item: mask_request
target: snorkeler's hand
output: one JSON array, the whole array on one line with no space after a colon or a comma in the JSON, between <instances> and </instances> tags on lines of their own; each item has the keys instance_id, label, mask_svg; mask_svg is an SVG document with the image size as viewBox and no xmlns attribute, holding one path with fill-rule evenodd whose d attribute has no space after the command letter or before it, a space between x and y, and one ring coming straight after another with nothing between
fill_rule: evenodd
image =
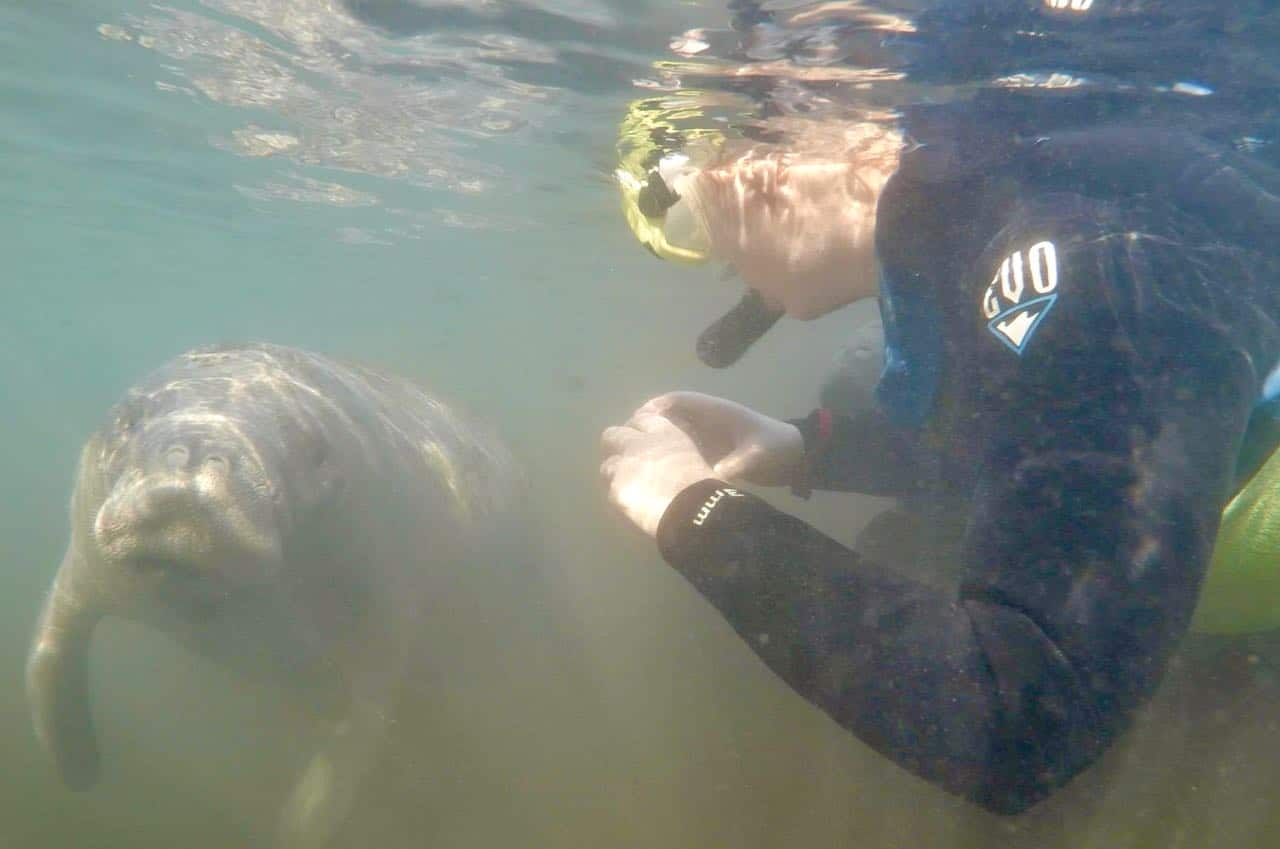
<instances>
[{"instance_id":1,"label":"snorkeler's hand","mask_svg":"<svg viewBox=\"0 0 1280 849\"><path fill-rule=\"evenodd\" d=\"M707 463L712 466L715 477L768 486L792 484L804 464L804 438L794 425L768 417L730 400L695 392L681 391L666 394L650 400L637 412L662 415L677 423L690 435Z\"/></svg>"},{"instance_id":2,"label":"snorkeler's hand","mask_svg":"<svg viewBox=\"0 0 1280 849\"><path fill-rule=\"evenodd\" d=\"M697 482L715 476L690 436L669 419L642 407L622 426L606 428L601 437L606 457L601 466L601 472L608 484L610 501L651 538L656 536L658 525L668 506L681 491Z\"/></svg>"}]
</instances>

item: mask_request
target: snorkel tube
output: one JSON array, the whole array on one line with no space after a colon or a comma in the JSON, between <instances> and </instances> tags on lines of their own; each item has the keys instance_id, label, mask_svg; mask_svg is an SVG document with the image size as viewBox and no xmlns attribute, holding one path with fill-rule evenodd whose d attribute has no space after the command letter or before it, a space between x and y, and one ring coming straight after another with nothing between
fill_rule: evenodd
<instances>
[{"instance_id":1,"label":"snorkel tube","mask_svg":"<svg viewBox=\"0 0 1280 849\"><path fill-rule=\"evenodd\" d=\"M699 335L696 346L697 355L702 362L712 368L725 368L737 362L753 344L761 338L784 314L783 310L769 305L756 290L750 288L737 305L711 324Z\"/></svg>"},{"instance_id":2,"label":"snorkel tube","mask_svg":"<svg viewBox=\"0 0 1280 849\"><path fill-rule=\"evenodd\" d=\"M725 138L721 131L695 126L708 120L702 100L708 99L702 92L684 91L664 97L644 98L632 103L621 125L618 142L619 166L615 171L624 217L634 237L657 258L685 264L703 264L712 259L706 229L681 194L681 185L718 151ZM697 339L696 350L699 359L710 368L724 368L734 363L783 316L783 310L770 306L759 293L750 289L736 305L708 326ZM681 128L679 124L692 121L695 125Z\"/></svg>"}]
</instances>

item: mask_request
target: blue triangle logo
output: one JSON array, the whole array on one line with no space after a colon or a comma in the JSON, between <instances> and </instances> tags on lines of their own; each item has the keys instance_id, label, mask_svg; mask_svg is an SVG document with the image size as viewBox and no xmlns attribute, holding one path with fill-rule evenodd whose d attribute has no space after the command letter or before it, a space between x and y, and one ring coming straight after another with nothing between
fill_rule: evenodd
<instances>
[{"instance_id":1,"label":"blue triangle logo","mask_svg":"<svg viewBox=\"0 0 1280 849\"><path fill-rule=\"evenodd\" d=\"M1057 293L1035 298L1013 307L994 317L988 323L988 329L1001 343L1020 356L1042 322L1056 302Z\"/></svg>"}]
</instances>

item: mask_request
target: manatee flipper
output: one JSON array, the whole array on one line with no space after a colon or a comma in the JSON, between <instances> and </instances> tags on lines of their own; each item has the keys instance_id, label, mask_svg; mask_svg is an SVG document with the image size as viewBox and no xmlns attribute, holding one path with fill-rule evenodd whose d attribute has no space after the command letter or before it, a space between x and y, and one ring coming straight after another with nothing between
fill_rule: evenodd
<instances>
[{"instance_id":1,"label":"manatee flipper","mask_svg":"<svg viewBox=\"0 0 1280 849\"><path fill-rule=\"evenodd\" d=\"M353 665L354 675L349 684L350 705L342 719L323 721L321 734L314 753L298 777L279 815L274 849L323 849L330 846L353 808L359 789L383 748L394 705L399 699L409 646L403 637L407 632L406 625L381 634L371 634L357 655L361 660Z\"/></svg>"},{"instance_id":2,"label":"manatee flipper","mask_svg":"<svg viewBox=\"0 0 1280 849\"><path fill-rule=\"evenodd\" d=\"M36 733L41 743L52 754L62 781L73 790L85 790L95 785L101 765L90 710L88 660L92 633L99 616L73 584L81 565L74 542L66 554L39 618L26 669L26 688Z\"/></svg>"},{"instance_id":3,"label":"manatee flipper","mask_svg":"<svg viewBox=\"0 0 1280 849\"><path fill-rule=\"evenodd\" d=\"M388 723L386 712L383 706L356 698L349 716L341 721L326 723L326 736L302 772L280 814L275 845L276 849L320 849L329 845L351 809L358 789L376 757Z\"/></svg>"}]
</instances>

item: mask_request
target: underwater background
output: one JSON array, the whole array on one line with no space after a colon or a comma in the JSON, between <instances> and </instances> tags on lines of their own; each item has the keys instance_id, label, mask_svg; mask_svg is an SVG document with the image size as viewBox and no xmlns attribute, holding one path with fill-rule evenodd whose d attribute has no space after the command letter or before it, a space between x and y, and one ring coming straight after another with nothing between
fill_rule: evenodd
<instances>
[{"instance_id":1,"label":"underwater background","mask_svg":"<svg viewBox=\"0 0 1280 849\"><path fill-rule=\"evenodd\" d=\"M894 768L776 681L717 616L604 501L598 434L657 392L684 387L722 394L782 417L807 413L844 338L875 311L863 304L812 323L782 322L735 368L715 372L696 361L693 339L741 293L718 269L659 263L626 230L613 181L620 122L635 99L680 88L674 77L715 73L674 63L701 37L714 55L744 4L629 0L228 0L0 2L0 587L0 848L267 847L274 815L309 743L287 701L125 623L109 623L93 646L93 709L103 752L104 780L84 795L63 790L32 732L21 681L34 619L67 543L67 504L80 446L127 387L176 354L200 344L256 340L295 345L373 365L409 377L497 426L527 470L540 531L545 591L538 599L496 588L487 615L437 649L455 669L438 689L424 679L397 717L395 745L363 792L341 842L352 847L1099 847L1280 847L1280 639L1189 639L1159 695L1121 745L1058 796L1017 819L991 817ZM853 3L761 4L809 16L805 51L762 43L747 60L812 68L849 62L835 23L863 15L850 43L886 24ZM484 666L505 614L535 603L556 626L555 664L532 665L519 686ZM808 503L773 492L768 497L848 543L884 502L820 494ZM1266 77L1234 97L1274 95ZM876 74L842 81L868 87Z\"/></svg>"}]
</instances>

